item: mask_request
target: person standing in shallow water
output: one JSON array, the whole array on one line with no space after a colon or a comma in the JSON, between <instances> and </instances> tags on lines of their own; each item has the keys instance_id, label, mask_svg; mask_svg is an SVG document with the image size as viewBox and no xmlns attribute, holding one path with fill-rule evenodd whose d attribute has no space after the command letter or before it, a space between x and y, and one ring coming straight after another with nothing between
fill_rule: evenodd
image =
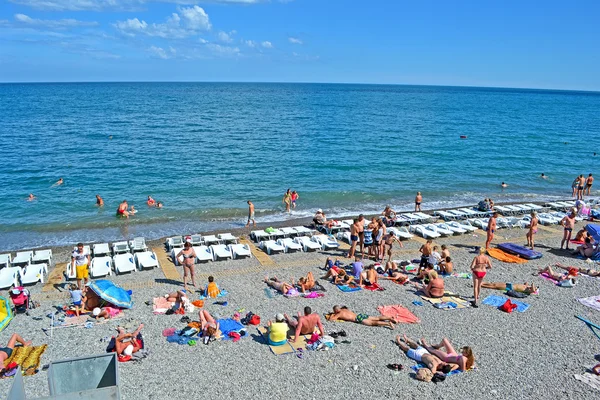
<instances>
[{"instance_id":1,"label":"person standing in shallow water","mask_svg":"<svg viewBox=\"0 0 600 400\"><path fill-rule=\"evenodd\" d=\"M250 223L251 221L256 228L255 215L255 208L253 203L249 200L247 201L248 207L248 220L246 226L247 227L249 227Z\"/></svg>"},{"instance_id":2,"label":"person standing in shallow water","mask_svg":"<svg viewBox=\"0 0 600 400\"><path fill-rule=\"evenodd\" d=\"M415 212L420 212L421 210L422 197L421 192L417 192L417 194L415 198Z\"/></svg>"},{"instance_id":3,"label":"person standing in shallow water","mask_svg":"<svg viewBox=\"0 0 600 400\"><path fill-rule=\"evenodd\" d=\"M291 212L291 208L292 196L289 187L283 197L282 202L285 204L286 208L286 212L290 213Z\"/></svg>"},{"instance_id":4,"label":"person standing in shallow water","mask_svg":"<svg viewBox=\"0 0 600 400\"><path fill-rule=\"evenodd\" d=\"M102 207L104 206L104 202L102 198L98 193L96 196L96 204L98 207Z\"/></svg>"}]
</instances>

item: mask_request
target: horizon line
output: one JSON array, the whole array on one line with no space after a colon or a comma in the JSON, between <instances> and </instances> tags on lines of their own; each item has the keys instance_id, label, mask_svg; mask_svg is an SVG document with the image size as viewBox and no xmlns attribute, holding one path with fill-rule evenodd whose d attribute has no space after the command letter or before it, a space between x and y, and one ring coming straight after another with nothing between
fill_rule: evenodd
<instances>
[{"instance_id":1,"label":"horizon line","mask_svg":"<svg viewBox=\"0 0 600 400\"><path fill-rule=\"evenodd\" d=\"M180 81L172 80L157 80L153 81L139 80L110 80L102 81L97 81L1 81L0 85L25 84L103 84L112 83L225 83L248 84L318 84L341 85L387 86L412 86L435 87L458 88L488 89L525 90L546 91L579 92L600 94L600 90L586 89L569 89L547 88L523 87L499 86L454 85L446 84L418 84L396 83L375 83L353 82L314 82L292 81L204 81L184 80Z\"/></svg>"}]
</instances>

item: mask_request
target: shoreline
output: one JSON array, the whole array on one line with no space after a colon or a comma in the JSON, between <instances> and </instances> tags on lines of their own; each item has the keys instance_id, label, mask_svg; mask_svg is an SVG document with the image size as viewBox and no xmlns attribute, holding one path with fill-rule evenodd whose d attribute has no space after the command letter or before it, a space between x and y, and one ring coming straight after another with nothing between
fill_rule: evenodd
<instances>
[{"instance_id":1,"label":"shoreline","mask_svg":"<svg viewBox=\"0 0 600 400\"><path fill-rule=\"evenodd\" d=\"M276 228L298 226L300 225L305 226L312 224L312 216L306 217L265 222L257 222L256 228L252 226L248 228L244 227L234 227L219 229L212 229L194 232L182 232L171 235L158 237L153 239L145 237L147 245L151 247L164 246L166 239L173 236L193 234L197 233L204 234L213 234L229 232L235 236L240 237L244 236L248 237L252 230L263 229L268 227L272 227ZM78 241L74 241L71 245L49 245L8 250L0 250L0 254L12 253L16 251L24 251L46 249L52 249L54 263L61 262L68 262L68 256ZM433 210L425 209L421 212L428 214L432 214L436 211L442 211L466 207L471 209L475 205L466 205L432 209ZM138 235L132 234L116 239L108 240L104 241L100 240L94 241L81 241L85 244L88 244L129 240ZM351 219L357 217L358 213L349 215L336 216L335 219ZM510 205L524 203L521 201L503 202L494 203L497 205ZM539 205L545 204L549 201L533 201L529 203ZM364 214L365 218L369 219L380 214ZM567 199L565 200L551 200L554 201L571 201L574 199ZM399 213L412 212L410 211L399 211ZM174 223L179 223L184 221L177 221Z\"/></svg>"}]
</instances>

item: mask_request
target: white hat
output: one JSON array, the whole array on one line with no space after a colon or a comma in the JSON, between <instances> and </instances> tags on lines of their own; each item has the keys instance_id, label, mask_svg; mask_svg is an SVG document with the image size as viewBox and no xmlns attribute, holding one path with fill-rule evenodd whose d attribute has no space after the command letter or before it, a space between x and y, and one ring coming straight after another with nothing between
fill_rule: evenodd
<instances>
[{"instance_id":1,"label":"white hat","mask_svg":"<svg viewBox=\"0 0 600 400\"><path fill-rule=\"evenodd\" d=\"M322 213L323 212L322 209L318 209L317 211L318 213Z\"/></svg>"},{"instance_id":2,"label":"white hat","mask_svg":"<svg viewBox=\"0 0 600 400\"><path fill-rule=\"evenodd\" d=\"M97 307L93 309L93 314L94 316L98 316L100 314L101 310L101 309Z\"/></svg>"},{"instance_id":3,"label":"white hat","mask_svg":"<svg viewBox=\"0 0 600 400\"><path fill-rule=\"evenodd\" d=\"M279 312L276 316L276 321L281 322L283 322L285 319L284 315L280 313Z\"/></svg>"},{"instance_id":4,"label":"white hat","mask_svg":"<svg viewBox=\"0 0 600 400\"><path fill-rule=\"evenodd\" d=\"M124 355L129 356L131 356L133 352L134 346L130 344L124 349Z\"/></svg>"}]
</instances>

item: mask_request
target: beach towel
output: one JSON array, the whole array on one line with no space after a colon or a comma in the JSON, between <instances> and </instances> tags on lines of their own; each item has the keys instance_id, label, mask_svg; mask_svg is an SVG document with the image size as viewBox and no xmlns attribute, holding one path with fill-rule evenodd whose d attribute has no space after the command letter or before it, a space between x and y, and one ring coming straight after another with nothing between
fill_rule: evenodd
<instances>
[{"instance_id":1,"label":"beach towel","mask_svg":"<svg viewBox=\"0 0 600 400\"><path fill-rule=\"evenodd\" d=\"M423 368L429 368L424 364L419 363L417 364L412 366L411 369L416 372L420 369ZM456 369L452 371L446 374L445 373L446 377L459 374L464 372L458 369ZM472 368L466 371L467 372L473 371L477 369L474 367L472 367Z\"/></svg>"},{"instance_id":2,"label":"beach towel","mask_svg":"<svg viewBox=\"0 0 600 400\"><path fill-rule=\"evenodd\" d=\"M527 263L527 260L511 254L507 253L500 249L495 248L491 248L486 251L490 256L500 261L509 263L513 263L522 264Z\"/></svg>"},{"instance_id":3,"label":"beach towel","mask_svg":"<svg viewBox=\"0 0 600 400\"><path fill-rule=\"evenodd\" d=\"M28 347L19 346L15 347L11 356L4 363L4 367L8 366L11 363L15 363L20 366L23 373L23 375L32 375L38 372L41 361L41 357L47 348L46 344L38 346L26 346Z\"/></svg>"},{"instance_id":4,"label":"beach towel","mask_svg":"<svg viewBox=\"0 0 600 400\"><path fill-rule=\"evenodd\" d=\"M378 284L376 283L372 283L374 284L366 285L365 284L364 289L371 291L384 291L385 289Z\"/></svg>"},{"instance_id":5,"label":"beach towel","mask_svg":"<svg viewBox=\"0 0 600 400\"><path fill-rule=\"evenodd\" d=\"M289 341L282 345L278 346L273 346L269 344L268 336L269 336L267 328L262 326L256 328L261 335L263 339L265 344L268 345L272 353L276 355L290 354L294 354L295 350L293 346L289 343Z\"/></svg>"},{"instance_id":6,"label":"beach towel","mask_svg":"<svg viewBox=\"0 0 600 400\"><path fill-rule=\"evenodd\" d=\"M578 301L585 306L592 308L598 311L600 311L600 296L591 296L593 297L581 298L577 299L577 302Z\"/></svg>"},{"instance_id":7,"label":"beach towel","mask_svg":"<svg viewBox=\"0 0 600 400\"><path fill-rule=\"evenodd\" d=\"M465 300L462 299L453 293L446 290L442 298L432 298L424 296L425 295L419 296L424 300L428 301L435 307L442 310L459 309L465 308L469 306L469 303Z\"/></svg>"},{"instance_id":8,"label":"beach towel","mask_svg":"<svg viewBox=\"0 0 600 400\"><path fill-rule=\"evenodd\" d=\"M362 288L358 286L340 285L336 285L341 291L346 292L351 292L360 291L361 289Z\"/></svg>"},{"instance_id":9,"label":"beach towel","mask_svg":"<svg viewBox=\"0 0 600 400\"><path fill-rule=\"evenodd\" d=\"M301 293L301 295L305 298L311 299L316 298L325 297L325 294L321 292L313 291L309 291L311 292Z\"/></svg>"},{"instance_id":10,"label":"beach towel","mask_svg":"<svg viewBox=\"0 0 600 400\"><path fill-rule=\"evenodd\" d=\"M400 305L387 305L377 307L377 309L381 315L393 318L395 321L405 323L420 323L420 320L411 312L406 308Z\"/></svg>"},{"instance_id":11,"label":"beach towel","mask_svg":"<svg viewBox=\"0 0 600 400\"><path fill-rule=\"evenodd\" d=\"M215 297L218 298L225 297L228 293L225 289L222 289L218 295ZM202 300L206 300L213 297L208 297L204 295L200 295L199 294L198 299Z\"/></svg>"},{"instance_id":12,"label":"beach towel","mask_svg":"<svg viewBox=\"0 0 600 400\"><path fill-rule=\"evenodd\" d=\"M535 251L523 246L512 243L502 243L497 246L500 250L508 253L513 254L525 259L529 260L534 259L538 259L542 257L542 253Z\"/></svg>"},{"instance_id":13,"label":"beach towel","mask_svg":"<svg viewBox=\"0 0 600 400\"><path fill-rule=\"evenodd\" d=\"M168 311L167 310L172 308L173 304L173 303L168 301L165 297L156 297L158 298L153 298L153 313L156 314L164 314Z\"/></svg>"},{"instance_id":14,"label":"beach towel","mask_svg":"<svg viewBox=\"0 0 600 400\"><path fill-rule=\"evenodd\" d=\"M490 295L483 300L482 303L491 306L497 307L501 307L508 299L507 297L496 295ZM514 300L511 299L511 302L517 306L516 311L521 312L525 312L530 306L529 304Z\"/></svg>"},{"instance_id":15,"label":"beach towel","mask_svg":"<svg viewBox=\"0 0 600 400\"><path fill-rule=\"evenodd\" d=\"M441 275L445 278L448 277L453 277L467 279L472 279L472 275L473 274L464 272L456 273L457 272L450 274L445 274Z\"/></svg>"},{"instance_id":16,"label":"beach towel","mask_svg":"<svg viewBox=\"0 0 600 400\"><path fill-rule=\"evenodd\" d=\"M573 375L575 379L587 384L588 385L593 388L600 391L600 376L593 374L589 372L585 372L584 374L575 374Z\"/></svg>"},{"instance_id":17,"label":"beach towel","mask_svg":"<svg viewBox=\"0 0 600 400\"><path fill-rule=\"evenodd\" d=\"M241 338L247 336L245 327L239 322L232 319L217 319L216 321L219 325L219 329L222 334L221 340L230 340L233 338L229 334L233 332L239 333Z\"/></svg>"},{"instance_id":18,"label":"beach towel","mask_svg":"<svg viewBox=\"0 0 600 400\"><path fill-rule=\"evenodd\" d=\"M280 292L270 288L271 287L266 287L268 288L264 288L264 292L267 297L267 298L272 299L282 294Z\"/></svg>"}]
</instances>

